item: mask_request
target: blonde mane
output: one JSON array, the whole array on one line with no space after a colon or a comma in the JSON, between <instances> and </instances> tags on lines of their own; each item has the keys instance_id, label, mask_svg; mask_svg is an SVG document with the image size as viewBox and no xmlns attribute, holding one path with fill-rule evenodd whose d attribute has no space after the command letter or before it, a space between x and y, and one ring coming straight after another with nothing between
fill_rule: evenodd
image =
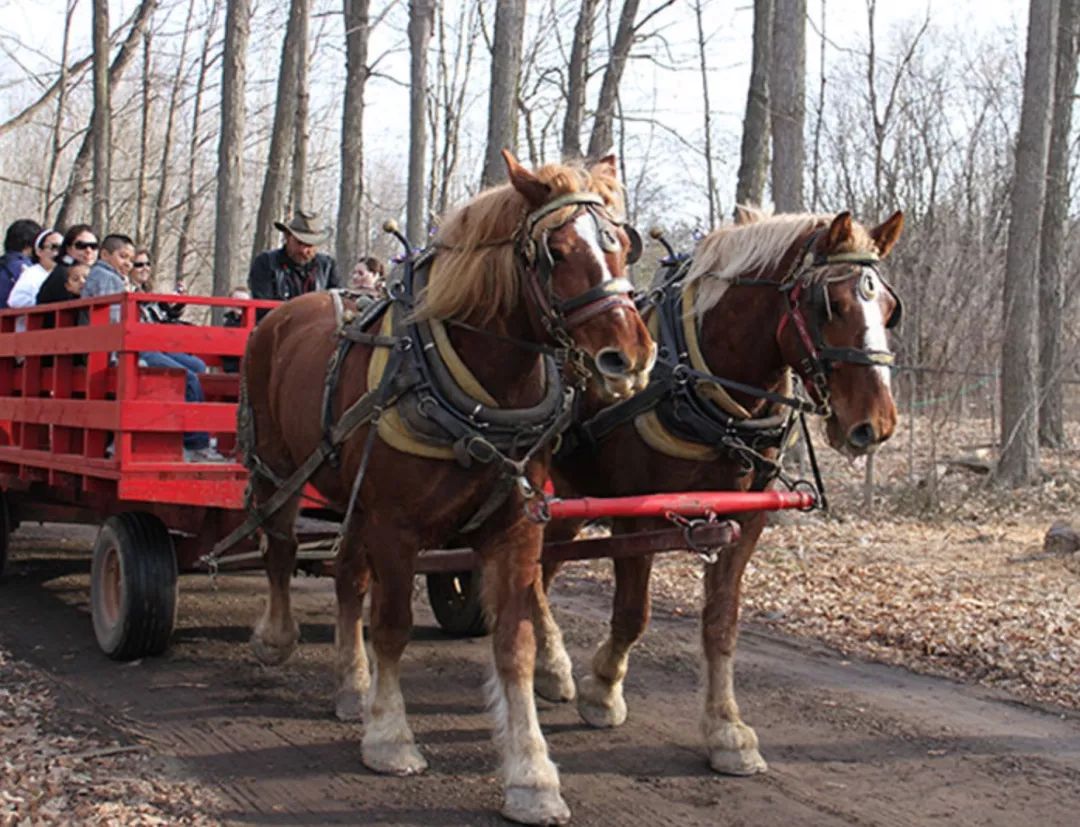
<instances>
[{"instance_id":1,"label":"blonde mane","mask_svg":"<svg viewBox=\"0 0 1080 827\"><path fill-rule=\"evenodd\" d=\"M440 248L432 263L427 287L423 293L416 316L420 318L464 319L470 317L482 324L510 312L518 302L520 289L516 249L517 236L526 217L532 209L525 198L508 182L483 191L470 201L450 211L442 220L434 244ZM591 192L599 194L614 217L621 218L625 211L622 187L603 163L588 169L577 165L547 164L534 173L538 179L549 186L551 199L568 193ZM563 224L576 208L572 205L544 217L533 230L534 238L539 238L543 231Z\"/></svg>"},{"instance_id":2,"label":"blonde mane","mask_svg":"<svg viewBox=\"0 0 1080 827\"><path fill-rule=\"evenodd\" d=\"M802 213L769 215L757 210L746 210L742 216L742 223L721 226L702 239L697 246L686 282L698 282L695 310L699 317L718 303L734 278L740 276L753 277L762 271L777 265L795 242L815 229L829 225L835 215ZM876 246L863 226L853 221L851 241L836 252L876 252Z\"/></svg>"}]
</instances>

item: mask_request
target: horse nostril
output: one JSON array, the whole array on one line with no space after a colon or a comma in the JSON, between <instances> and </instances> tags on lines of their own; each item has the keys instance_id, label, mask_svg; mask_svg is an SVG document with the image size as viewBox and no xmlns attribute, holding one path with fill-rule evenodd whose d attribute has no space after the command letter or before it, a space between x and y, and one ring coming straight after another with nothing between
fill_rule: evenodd
<instances>
[{"instance_id":1,"label":"horse nostril","mask_svg":"<svg viewBox=\"0 0 1080 827\"><path fill-rule=\"evenodd\" d=\"M853 427L848 434L848 441L854 447L860 449L864 449L869 447L877 442L877 435L873 426L870 423L866 422Z\"/></svg>"},{"instance_id":2,"label":"horse nostril","mask_svg":"<svg viewBox=\"0 0 1080 827\"><path fill-rule=\"evenodd\" d=\"M617 377L625 376L630 370L630 360L622 351L614 348L605 348L594 357L597 368L602 375Z\"/></svg>"}]
</instances>

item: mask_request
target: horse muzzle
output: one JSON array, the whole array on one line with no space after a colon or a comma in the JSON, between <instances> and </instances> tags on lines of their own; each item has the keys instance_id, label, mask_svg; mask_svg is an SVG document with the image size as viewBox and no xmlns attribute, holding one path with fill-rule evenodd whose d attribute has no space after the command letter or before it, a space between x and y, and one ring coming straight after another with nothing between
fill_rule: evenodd
<instances>
[{"instance_id":1,"label":"horse muzzle","mask_svg":"<svg viewBox=\"0 0 1080 827\"><path fill-rule=\"evenodd\" d=\"M644 359L633 360L623 351L615 347L602 348L593 359L595 369L600 379L605 396L614 401L627 398L642 390L647 386L652 368L655 364L657 353L657 344L652 343Z\"/></svg>"}]
</instances>

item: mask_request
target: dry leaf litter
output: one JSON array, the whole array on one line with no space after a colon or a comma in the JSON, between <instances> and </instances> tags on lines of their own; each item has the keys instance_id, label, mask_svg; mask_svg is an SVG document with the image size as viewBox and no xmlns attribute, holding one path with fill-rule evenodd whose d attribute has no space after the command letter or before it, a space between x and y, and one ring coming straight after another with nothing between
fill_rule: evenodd
<instances>
[{"instance_id":1,"label":"dry leaf litter","mask_svg":"<svg viewBox=\"0 0 1080 827\"><path fill-rule=\"evenodd\" d=\"M988 476L970 469L996 460L985 446L992 438L988 421L936 427L923 418L915 421L913 474L909 474L908 434L901 430L874 458L875 485L872 508L864 505L865 460L850 462L816 439L832 514L783 515L766 529L744 577L742 619L785 633L819 640L847 654L999 688L1025 699L1080 709L1080 555L1043 554L1043 535L1058 520L1080 529L1080 450L1043 452L1044 482L1016 491L996 489ZM689 554L658 555L652 593L659 608L685 615L697 615L701 602L702 565ZM583 564L581 573L606 580L611 567L606 561ZM1080 445L1080 427L1070 431L1070 445Z\"/></svg>"},{"instance_id":2,"label":"dry leaf litter","mask_svg":"<svg viewBox=\"0 0 1080 827\"><path fill-rule=\"evenodd\" d=\"M220 821L202 814L220 811L212 795L201 787L168 778L168 772L156 761L151 747L131 741L117 742L91 726L72 726L67 715L60 724L54 693L39 671L13 658L0 648L0 827L89 824L105 827L127 827L131 825L214 825Z\"/></svg>"}]
</instances>

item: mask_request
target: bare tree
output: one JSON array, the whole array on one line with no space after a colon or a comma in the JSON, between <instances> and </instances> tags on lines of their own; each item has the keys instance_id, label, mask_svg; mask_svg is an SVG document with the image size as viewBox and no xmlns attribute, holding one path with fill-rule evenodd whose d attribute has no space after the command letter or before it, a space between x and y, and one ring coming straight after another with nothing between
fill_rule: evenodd
<instances>
[{"instance_id":1,"label":"bare tree","mask_svg":"<svg viewBox=\"0 0 1080 827\"><path fill-rule=\"evenodd\" d=\"M183 282L186 272L186 264L197 207L196 164L201 143L200 130L202 115L202 101L212 60L211 55L211 45L223 0L213 0L204 32L192 108L192 121L186 175L186 190L184 202L184 210L180 225L176 254L175 278L177 285Z\"/></svg>"},{"instance_id":2,"label":"bare tree","mask_svg":"<svg viewBox=\"0 0 1080 827\"><path fill-rule=\"evenodd\" d=\"M635 32L635 22L639 4L638 0L625 0L620 15L616 33L601 86L588 148L588 156L597 159L612 149L614 145L614 120L619 87L626 62L633 44Z\"/></svg>"},{"instance_id":3,"label":"bare tree","mask_svg":"<svg viewBox=\"0 0 1080 827\"><path fill-rule=\"evenodd\" d=\"M227 0L221 100L221 122L218 151L218 164L213 277L213 295L224 296L229 292L234 275L240 268L237 251L241 242L243 199L242 153L245 127L244 95L246 84L246 56L250 27L251 9L250 0Z\"/></svg>"},{"instance_id":4,"label":"bare tree","mask_svg":"<svg viewBox=\"0 0 1080 827\"><path fill-rule=\"evenodd\" d=\"M145 238L144 224L147 193L146 178L148 163L148 148L150 137L150 130L152 102L152 34L148 29L143 35L143 52L140 118L141 122L139 156L135 200L136 212L135 210L134 234L137 239L141 240Z\"/></svg>"},{"instance_id":5,"label":"bare tree","mask_svg":"<svg viewBox=\"0 0 1080 827\"><path fill-rule=\"evenodd\" d=\"M62 147L61 139L65 110L67 87L70 71L67 65L72 20L78 0L68 0L66 10L62 40L60 64L60 73L57 83L57 104L52 133L52 151L50 155L41 215L48 216L52 209L52 190Z\"/></svg>"},{"instance_id":6,"label":"bare tree","mask_svg":"<svg viewBox=\"0 0 1080 827\"><path fill-rule=\"evenodd\" d=\"M737 205L759 205L763 204L769 154L769 74L772 34L773 0L754 0L753 41L751 70L743 128L740 158L735 198Z\"/></svg>"},{"instance_id":7,"label":"bare tree","mask_svg":"<svg viewBox=\"0 0 1080 827\"><path fill-rule=\"evenodd\" d=\"M346 50L346 77L343 107L341 149L341 169L338 213L336 225L336 256L339 267L347 267L360 256L360 208L364 193L363 169L364 147L363 134L365 86L369 75L368 61L369 17L369 0L344 0L344 10Z\"/></svg>"},{"instance_id":8,"label":"bare tree","mask_svg":"<svg viewBox=\"0 0 1080 827\"><path fill-rule=\"evenodd\" d=\"M87 169L92 161L95 131L91 129L85 133L71 171L68 184L54 223L55 227L63 227L73 223L71 216L77 211L87 191ZM109 68L108 77L110 87L115 87L122 77L124 72L136 54L141 37L157 7L158 0L143 0L133 15L130 28Z\"/></svg>"},{"instance_id":9,"label":"bare tree","mask_svg":"<svg viewBox=\"0 0 1080 827\"><path fill-rule=\"evenodd\" d=\"M574 32L568 68L566 110L563 125L561 156L567 160L582 157L581 132L585 108L589 47L592 36L599 0L582 0Z\"/></svg>"},{"instance_id":10,"label":"bare tree","mask_svg":"<svg viewBox=\"0 0 1080 827\"><path fill-rule=\"evenodd\" d=\"M769 76L769 93L770 115L773 148L772 159L772 197L777 210L783 212L801 212L804 208L804 183L803 174L805 162L804 130L805 112L806 16L806 0L775 0L772 30L773 34Z\"/></svg>"},{"instance_id":11,"label":"bare tree","mask_svg":"<svg viewBox=\"0 0 1080 827\"><path fill-rule=\"evenodd\" d=\"M407 206L407 236L412 243L423 245L426 240L427 230L425 203L425 182L424 171L426 136L427 62L427 49L431 38L434 10L434 0L411 0L408 26L411 58L410 83L410 125Z\"/></svg>"},{"instance_id":12,"label":"bare tree","mask_svg":"<svg viewBox=\"0 0 1080 827\"><path fill-rule=\"evenodd\" d=\"M1037 338L1038 282L1040 229L1043 215L1053 96L1058 10L1057 0L1030 0L1022 111L1010 200L1011 217L1009 225L1003 309L1004 313L1001 384L1002 430L999 477L1002 482L1015 486L1035 481L1039 470L1039 446L1037 436L1038 345Z\"/></svg>"},{"instance_id":13,"label":"bare tree","mask_svg":"<svg viewBox=\"0 0 1080 827\"><path fill-rule=\"evenodd\" d=\"M94 104L91 129L93 136L93 179L92 222L99 232L104 232L108 226L111 167L111 102L109 78L109 54L110 50L108 12L108 0L93 0L93 41L94 47L93 70Z\"/></svg>"},{"instance_id":14,"label":"bare tree","mask_svg":"<svg viewBox=\"0 0 1080 827\"><path fill-rule=\"evenodd\" d=\"M310 16L310 0L301 0L301 17L299 24L299 35L300 45L297 57L297 67L295 119L295 135L293 144L292 179L290 188L292 205L297 208L308 206L306 197L307 163L310 134L309 123L310 94L309 89L309 60L308 51Z\"/></svg>"},{"instance_id":15,"label":"bare tree","mask_svg":"<svg viewBox=\"0 0 1080 827\"><path fill-rule=\"evenodd\" d=\"M501 153L504 148L517 153L517 134L518 92L521 69L526 0L505 0L496 5L489 100L486 150L481 182L482 186L490 186L505 180L507 172Z\"/></svg>"},{"instance_id":16,"label":"bare tree","mask_svg":"<svg viewBox=\"0 0 1080 827\"><path fill-rule=\"evenodd\" d=\"M708 199L708 226L713 227L717 224L718 200L712 152L712 132L707 60L707 40L703 23L703 10L701 0L695 0L694 7L700 72L702 81L704 132L704 145L703 150L706 169L706 187Z\"/></svg>"},{"instance_id":17,"label":"bare tree","mask_svg":"<svg viewBox=\"0 0 1080 827\"><path fill-rule=\"evenodd\" d=\"M1040 396L1038 428L1040 444L1049 447L1062 447L1065 442L1063 417L1062 352L1064 296L1064 272L1067 262L1064 246L1069 197L1069 141L1072 124L1073 93L1077 82L1078 35L1080 31L1080 10L1078 0L1059 0L1060 4L1052 122L1048 161L1046 197L1040 243L1039 270L1039 306L1038 311Z\"/></svg>"},{"instance_id":18,"label":"bare tree","mask_svg":"<svg viewBox=\"0 0 1080 827\"><path fill-rule=\"evenodd\" d=\"M254 232L252 258L271 246L274 230L272 223L282 215L289 179L289 164L293 155L293 147L298 128L295 122L299 75L298 66L302 54L306 54L305 22L309 0L291 0L288 20L283 41L277 84L277 93L268 156Z\"/></svg>"}]
</instances>

